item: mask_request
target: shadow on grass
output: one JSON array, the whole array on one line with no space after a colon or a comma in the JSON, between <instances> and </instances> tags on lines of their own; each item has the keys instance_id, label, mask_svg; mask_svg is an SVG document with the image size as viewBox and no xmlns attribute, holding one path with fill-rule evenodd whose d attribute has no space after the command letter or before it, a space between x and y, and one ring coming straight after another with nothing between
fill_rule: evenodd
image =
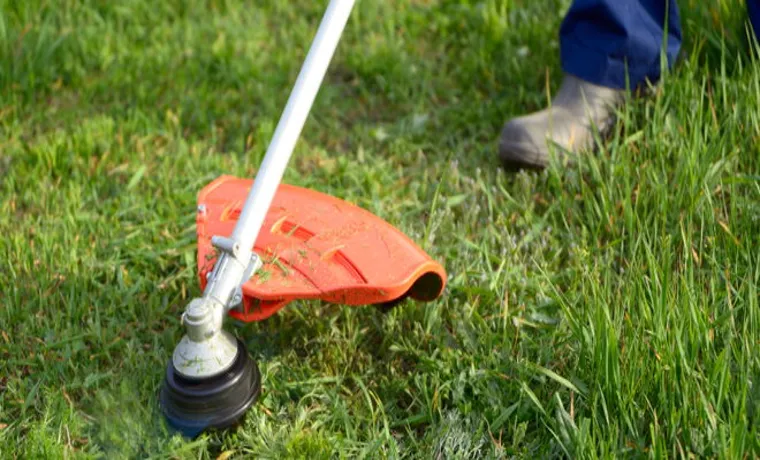
<instances>
[{"instance_id":1,"label":"shadow on grass","mask_svg":"<svg viewBox=\"0 0 760 460\"><path fill-rule=\"evenodd\" d=\"M359 350L365 352L377 359L383 359L382 349L377 347L384 342L385 329L383 323L389 313L385 313L377 306L348 306L308 301L297 301L288 305L267 320L248 324L236 322L235 330L245 341L250 353L258 359L267 360L293 353L299 358L303 358L324 352L324 347L334 346L323 341L336 333L342 333L339 329L357 324L361 325L361 339L357 343Z\"/></svg>"}]
</instances>

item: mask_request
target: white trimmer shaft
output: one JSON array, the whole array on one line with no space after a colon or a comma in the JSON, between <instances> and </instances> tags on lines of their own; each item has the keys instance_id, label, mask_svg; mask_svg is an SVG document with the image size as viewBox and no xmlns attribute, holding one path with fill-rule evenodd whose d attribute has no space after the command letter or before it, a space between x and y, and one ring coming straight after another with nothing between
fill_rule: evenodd
<instances>
[{"instance_id":1,"label":"white trimmer shaft","mask_svg":"<svg viewBox=\"0 0 760 460\"><path fill-rule=\"evenodd\" d=\"M260 266L260 262L252 249L314 101L355 2L351 0L331 0L325 13L278 124L232 235L228 237L218 236L211 240L220 253L202 296L191 301L182 317L187 333L175 349L173 356L173 364L177 371L187 378L202 379L220 374L231 366L237 355L236 339L222 329L223 319L229 310L242 302L241 285L251 277Z\"/></svg>"}]
</instances>

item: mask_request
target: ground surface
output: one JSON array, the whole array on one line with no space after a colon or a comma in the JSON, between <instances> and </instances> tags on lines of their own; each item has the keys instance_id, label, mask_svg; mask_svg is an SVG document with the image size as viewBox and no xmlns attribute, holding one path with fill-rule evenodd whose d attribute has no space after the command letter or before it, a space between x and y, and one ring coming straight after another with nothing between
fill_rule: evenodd
<instances>
[{"instance_id":1,"label":"ground surface","mask_svg":"<svg viewBox=\"0 0 760 460\"><path fill-rule=\"evenodd\" d=\"M494 154L498 130L505 118L540 107L559 81L557 30L568 1L363 1L357 7L285 179L358 203L401 228L444 264L452 276L445 297L429 305L406 304L386 315L374 310L294 304L267 322L229 327L246 341L265 374L263 397L238 432L186 441L168 434L157 411L156 396L168 357L182 332L177 319L189 298L198 293L194 261L194 209L197 190L221 173L253 177L320 17L324 2L300 1L0 1L0 457L38 458L87 457L443 458L579 456L760 456L760 304L760 69L748 54L740 2L682 2L687 40L683 59L655 97L630 104L609 144L575 168L555 167L542 174L506 174L498 170Z\"/></svg>"}]
</instances>

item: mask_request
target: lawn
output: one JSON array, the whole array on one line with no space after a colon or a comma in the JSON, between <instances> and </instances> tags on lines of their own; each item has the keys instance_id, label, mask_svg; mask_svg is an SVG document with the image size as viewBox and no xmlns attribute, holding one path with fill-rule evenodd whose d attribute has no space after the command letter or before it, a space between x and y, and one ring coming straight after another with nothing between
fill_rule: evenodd
<instances>
[{"instance_id":1,"label":"lawn","mask_svg":"<svg viewBox=\"0 0 760 460\"><path fill-rule=\"evenodd\" d=\"M681 60L651 97L634 100L623 110L611 139L571 168L558 163L542 173L505 173L496 162L497 133L506 118L542 107L560 79L557 33L568 0L359 1L284 178L288 183L309 187L357 203L402 229L445 266L451 279L442 299L428 304L406 303L385 314L375 308L296 303L264 322L226 325L244 339L263 372L263 395L238 431L187 440L168 432L157 408L157 394L167 361L183 332L178 319L188 300L199 294L195 265L195 199L202 186L224 173L253 178L327 2L297 1L0 0L0 458L331 458L760 457L760 68L746 38L743 1L681 1L686 40Z\"/></svg>"}]
</instances>

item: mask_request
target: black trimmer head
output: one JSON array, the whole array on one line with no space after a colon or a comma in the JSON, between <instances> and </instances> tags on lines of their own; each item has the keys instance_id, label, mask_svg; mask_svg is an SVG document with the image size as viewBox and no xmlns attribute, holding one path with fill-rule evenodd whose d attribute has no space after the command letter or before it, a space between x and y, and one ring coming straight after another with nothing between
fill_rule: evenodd
<instances>
[{"instance_id":1,"label":"black trimmer head","mask_svg":"<svg viewBox=\"0 0 760 460\"><path fill-rule=\"evenodd\" d=\"M203 432L209 430L221 430L229 428L241 421L246 412L259 397L261 389L261 377L257 364L249 356L245 345L238 338L237 343L237 355L231 367L221 374L212 377L199 379L191 379L177 373L172 360L169 361L164 382L160 394L160 403L161 409L170 426L190 438L194 438Z\"/></svg>"}]
</instances>

